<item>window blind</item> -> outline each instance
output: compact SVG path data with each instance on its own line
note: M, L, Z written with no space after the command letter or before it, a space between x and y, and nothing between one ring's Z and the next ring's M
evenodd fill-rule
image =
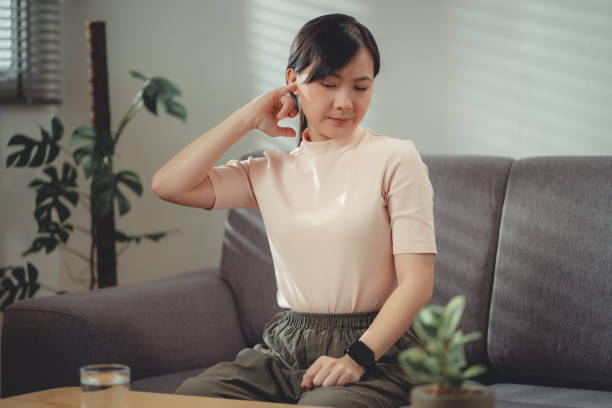
M0 0L0 104L61 104L61 0Z

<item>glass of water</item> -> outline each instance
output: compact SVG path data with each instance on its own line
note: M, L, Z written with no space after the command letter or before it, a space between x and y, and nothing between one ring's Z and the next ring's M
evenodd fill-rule
M128 395L130 388L130 370L129 366L118 364L95 364L84 366L80 368L80 380L82 393L81 408L95 408L112 407L123 408L128 406Z

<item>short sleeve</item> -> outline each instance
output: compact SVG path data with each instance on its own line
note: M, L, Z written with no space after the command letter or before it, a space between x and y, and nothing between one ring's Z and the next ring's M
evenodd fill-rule
M256 160L264 160L260 158L255 159L249 156L247 160L229 160L225 165L214 167L208 173L215 195L215 202L212 208L206 210L238 208L250 208L259 210L259 206L256 197L253 186L252 167Z
M384 183L384 190L392 236L393 254L404 253L437 253L433 213L433 201L434 191L429 179L428 169L415 147L413 141L402 141L403 146L392 154L386 168Z

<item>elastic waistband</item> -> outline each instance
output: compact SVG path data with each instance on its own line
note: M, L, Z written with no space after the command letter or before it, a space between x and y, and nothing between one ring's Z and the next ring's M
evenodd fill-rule
M368 328L380 310L366 312L344 313L314 313L300 312L292 310L284 310L281 319L285 320L291 326L302 328L327 329L340 328L352 328L357 329L364 328Z

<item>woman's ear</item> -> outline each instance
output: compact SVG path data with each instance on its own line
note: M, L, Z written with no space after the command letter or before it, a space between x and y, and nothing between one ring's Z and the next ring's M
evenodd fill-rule
M297 76L293 68L288 68L286 73L287 83L289 84L297 81ZM299 96L299 85L298 83L298 88L294 89L296 90L290 93L297 95L295 96Z
M294 68L288 68L286 74L287 83L289 84L296 81L297 79L297 77L293 69Z

